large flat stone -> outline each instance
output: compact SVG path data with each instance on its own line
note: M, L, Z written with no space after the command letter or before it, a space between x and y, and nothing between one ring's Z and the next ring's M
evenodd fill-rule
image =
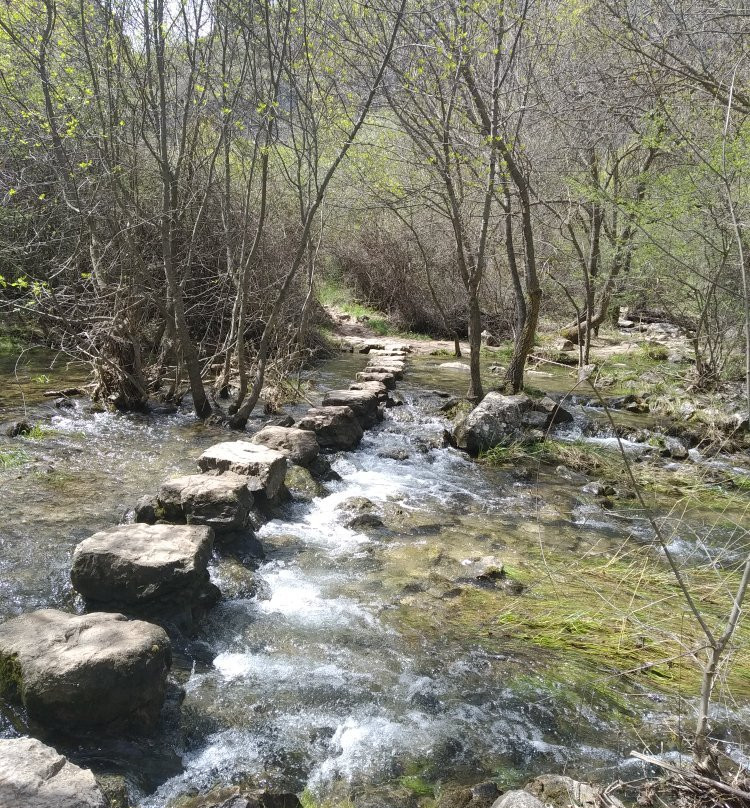
M377 373L390 374L397 380L403 379L404 368L378 363L376 364L371 364L366 367L364 371L366 373Z
M351 408L347 406L327 406L316 408L311 408L303 418L296 424L300 428L314 432L319 445L323 448L333 450L342 450L351 449L358 445L363 436L363 429Z
M197 602L208 581L207 565L212 551L214 536L211 528L193 525L137 524L119 525L97 533L81 542L74 551L71 578L75 589L88 600L100 603L129 604L141 604L151 601L168 599L188 603Z
M174 478L163 483L157 496L155 515L168 521L184 521L190 525L202 525L210 527L217 533L242 529L247 526L253 503L253 495L247 485L248 477L228 472L220 475L197 474Z
M303 466L307 466L315 460L319 453L320 447L314 435L310 431L292 427L272 426L266 426L254 435L251 440L255 444L262 445L280 452L289 458L293 463Z
M91 771L74 765L54 749L33 738L0 739L0 808L108 808L108 803L98 786Z
M286 471L286 456L279 451L247 441L229 441L216 444L205 451L198 460L200 471L231 472L249 477L248 486L252 491L263 491L270 500L279 493L283 484Z
M378 381L384 384L389 390L395 388L396 384L395 377L390 373L379 373L361 372L356 374L356 380L361 382L372 381Z
M374 381L372 382L356 382L350 385L349 390L363 390L373 392L376 394L379 402L385 402L388 398L388 391L385 385L381 382Z
M332 390L327 393L322 402L323 406L348 406L354 413L363 429L373 426L378 421L378 394L369 390Z
M86 726L120 723L149 726L156 722L164 700L167 673L171 663L171 649L168 637L161 627L139 620L129 620L121 614L103 613L72 615L51 608L21 615L0 625L0 695L23 704L31 718L41 723Z

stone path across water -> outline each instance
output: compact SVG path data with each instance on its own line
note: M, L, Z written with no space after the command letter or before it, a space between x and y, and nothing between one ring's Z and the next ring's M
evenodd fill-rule
M263 523L269 508L284 498L287 469L305 467L318 477L330 472L330 465L318 456L320 451L354 449L366 430L383 418L385 407L395 404L388 393L404 375L406 352L401 345L377 349L368 365L348 390L329 391L320 407L311 408L294 427L266 427L249 440L226 441L208 448L197 461L201 473L167 480L155 495L142 498L136 506L134 523L115 526L83 540L74 552L71 579L90 612L80 616L51 608L28 613L0 624L0 698L20 704L35 722L72 731L93 727L116 735L122 727L149 729L156 723L164 701L171 659L169 632L190 630L197 619L220 599L220 591L209 581L208 564L215 539L253 530ZM0 808L59 808L66 805L103 806L107 804L89 771L72 765L53 749L29 737L1 740L4 761L25 760L27 765L0 766Z

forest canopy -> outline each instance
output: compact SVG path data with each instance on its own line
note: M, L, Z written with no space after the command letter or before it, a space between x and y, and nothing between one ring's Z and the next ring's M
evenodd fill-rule
M482 331L489 330L514 344L504 384L518 392L541 318L551 319L587 361L591 336L625 306L659 309L690 332L697 386L709 389L727 379L748 379L748 199L750 86L747 47L749 18L741 3L545 0L405 0L372 5L344 0L287 0L278 3L190 0L19 0L0 9L0 136L3 142L0 223L0 300L4 311L47 343L92 363L96 398L117 409L139 409L150 399L174 400L190 391L198 416L220 412L241 428L257 402L268 372L284 375L320 344L320 288L342 283L406 330L471 340L471 399L482 398L479 358Z

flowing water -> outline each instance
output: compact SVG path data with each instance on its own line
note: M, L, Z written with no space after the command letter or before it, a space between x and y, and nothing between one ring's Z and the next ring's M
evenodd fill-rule
M629 701L594 668L533 644L509 640L487 625L478 634L462 630L464 613L474 594L485 595L473 572L480 564L545 552L558 559L614 550L625 542L649 542L651 534L641 520L614 518L579 494L580 485L549 471L530 481L523 469L494 470L442 445L444 399L433 390L460 392L466 379L427 360L410 360L399 392L406 402L367 434L358 450L332 458L341 481L327 484L328 495L289 504L257 533L266 555L256 566L251 587L247 558L219 549L211 569L214 580L229 594L205 619L194 647L179 652L175 674L186 691L179 722L146 743L90 748L64 740L73 756L91 765L103 762L125 773L141 808L160 808L187 791L243 780L318 796L379 795L379 805L401 805L431 782L472 782L489 777L510 784L542 771L568 771L598 778L628 774L628 750L657 734L673 707L650 688L630 684ZM15 440L27 457L2 471L0 546L0 618L43 606L80 609L67 579L72 548L83 536L118 521L140 495L154 490L168 475L192 471L199 452L228 433L196 423L188 412L169 416L127 416L87 412L85 404L60 412L27 392L27 414L54 430L33 440ZM366 358L351 355L325 364L312 375L314 400L326 388L346 386ZM385 525L365 532L345 526L365 497L382 517ZM0 711L0 734L11 735L24 729L23 715ZM535 596L533 585L526 594L492 593L502 601ZM18 395L6 400L6 413L19 414ZM25 385L34 390L33 370L27 367Z

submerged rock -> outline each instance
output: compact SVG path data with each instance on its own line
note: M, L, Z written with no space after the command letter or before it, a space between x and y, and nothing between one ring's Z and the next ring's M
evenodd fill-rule
M283 484L286 471L286 457L281 452L246 441L227 441L215 445L204 451L197 461L201 472L213 471L218 473L231 472L250 478L247 483L249 489L253 491L263 491L269 499L273 499L279 492Z
M334 450L344 450L351 449L357 446L363 437L363 429L351 408L347 406L324 406L310 409L296 425L301 429L308 430L314 432L320 446L325 449Z
M255 791L236 786L218 787L205 794L179 798L169 804L169 808L304 808L297 796L291 793L273 792L266 790Z
M323 407L330 406L348 406L356 416L363 429L373 426L378 421L378 395L374 391L366 390L334 390L328 392L322 402Z
M137 727L150 727L157 721L164 699L167 673L171 664L171 646L165 630L155 625L139 620L129 620L121 614L99 613L73 616L52 608L21 615L0 625L0 694L23 705L31 718L40 722L76 726L127 724Z
M161 485L153 510L156 517L170 521L185 522L190 525L201 525L210 527L217 533L238 530L247 526L254 499L247 485L248 477L228 472L217 476L204 474L187 475L169 480Z
M289 468L287 472L285 485L294 499L305 501L311 501L317 497L324 496L326 492L325 488L314 478L309 470L301 466L290 464Z
M384 525L382 518L372 513L363 513L346 522L346 527L351 529L360 530L366 528L377 528Z
M605 497L612 496L616 493L615 488L603 481L592 481L583 486L580 490L584 493L593 495L599 497Z
M306 430L292 427L266 426L254 435L251 439L252 443L265 446L280 452L299 466L308 466L315 460L319 453L320 447L314 435Z
M203 598L210 580L207 567L213 547L214 534L212 528L190 525L156 525L133 524L118 526L99 532L79 543L74 552L71 577L74 588L89 602L114 605L119 607L166 601L188 605L198 604Z
M410 453L407 450L398 448L392 448L388 449L383 449L377 452L378 457L400 461L406 460L410 457Z
M99 788L91 771L74 765L54 749L33 738L0 739L0 807L5 808L108 808L109 804Z

